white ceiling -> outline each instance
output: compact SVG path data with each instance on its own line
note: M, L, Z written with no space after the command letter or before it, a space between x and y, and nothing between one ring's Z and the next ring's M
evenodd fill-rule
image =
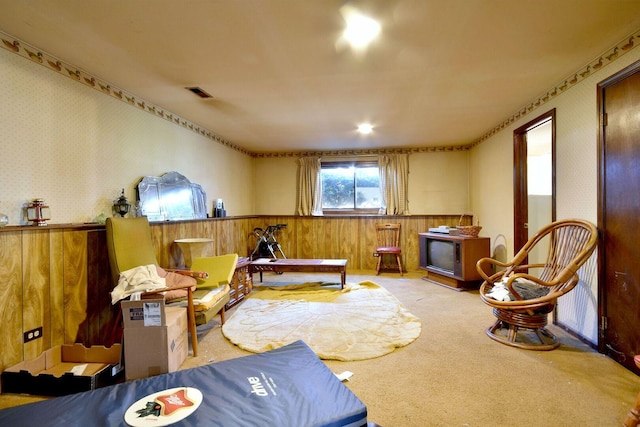
M462 145L476 141L499 124L640 29L640 0L377 0L348 2L382 22L382 36L360 56L338 42L345 24L339 11L345 1L325 0L0 0L0 30L5 32L137 96L185 118L253 153ZM376 126L372 135L358 137L354 128L361 121L369 121ZM183 88L196 85L215 97L204 101Z

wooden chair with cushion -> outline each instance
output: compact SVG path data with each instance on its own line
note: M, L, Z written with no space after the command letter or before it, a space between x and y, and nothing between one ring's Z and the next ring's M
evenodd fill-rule
M153 297L162 294L168 304L184 301L187 311L188 326L194 356L197 356L198 350L196 326L197 314L194 305L194 294L197 290L198 284L194 276L202 275L192 268L192 271L166 270L158 266L152 241L149 223L146 217L126 218L113 217L107 218L106 225L107 246L112 277L114 287L118 285L119 278L121 273L141 266L155 265L159 276L166 280L166 288L142 293L143 298ZM223 317L222 311L229 298L228 291L226 296L222 295L215 303L206 309L206 315L200 318L210 319L218 313ZM232 275L235 268L234 262L230 274Z
M477 262L477 270L484 280L480 288L480 299L492 308L497 321L485 331L489 337L503 344L525 349L542 350L552 350L559 345L557 338L546 329L549 314L554 310L558 298L573 289L579 281L578 270L590 257L596 248L598 239L597 227L587 221L576 219L568 219L551 223L537 232L522 248L511 261L505 263L489 258L483 258ZM546 261L542 263L528 264L528 258L533 249L546 248ZM488 276L486 271L494 271L494 268L502 270Z
M392 268L384 264L383 257L391 255L395 258L400 275L402 275L401 254L401 248L399 244L400 240L400 233L401 225L396 223L397 224L376 224L377 247L375 253L378 258L376 270L378 276L381 270L390 268ZM395 263L393 267L395 270Z

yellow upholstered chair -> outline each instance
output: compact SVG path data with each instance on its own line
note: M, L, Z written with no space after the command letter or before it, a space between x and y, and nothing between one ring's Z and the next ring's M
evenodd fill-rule
M198 258L193 258L191 269L194 271L207 273L208 278L198 278L197 290L193 294L196 324L207 324L219 311L222 325L225 321L225 307L230 299L230 289L229 285L233 279L234 274L238 260L238 254L227 254L219 256ZM218 307L217 311L211 310Z
M491 307L496 318L496 322L486 330L487 335L498 342L523 349L544 350L552 350L559 345L557 338L546 327L549 315L554 309L558 298L573 289L579 281L578 270L590 257L597 247L598 235L597 227L587 221L576 219L568 219L551 223L537 232L520 250L510 262L502 262L489 258L482 258L477 263L477 271L484 280L479 292L481 300ZM544 262L530 264L527 259L533 250L542 247L547 255ZM494 270L501 270L489 276L486 272Z
M397 264L397 268L402 276L401 253L401 248L399 244L400 238L400 234L401 224L376 224L376 231L377 245L375 253L378 258L376 269L379 276L381 269L392 268L385 265L383 258L385 256L393 256ZM393 268L395 269L396 265L394 263Z
M166 279L167 288L152 291L143 293L142 297L149 297L159 294L163 294L167 303L184 303L187 309L188 329L191 336L191 342L194 356L197 356L198 351L196 325L198 317L202 321L206 319L211 320L217 313L221 313L222 320L224 306L229 300L229 294L222 295L202 313L196 312L194 304L194 294L197 290L198 283L193 276L198 271L192 268L192 272L180 270L164 270L158 266L152 241L149 223L146 217L126 218L107 218L106 225L107 244L109 259L114 287L117 285L121 273L140 266L155 265L158 271L158 275ZM234 272L235 264L230 274ZM199 311L203 311L201 306Z

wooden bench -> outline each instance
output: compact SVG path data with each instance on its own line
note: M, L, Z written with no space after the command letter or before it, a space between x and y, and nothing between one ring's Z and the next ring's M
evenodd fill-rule
M251 278L254 272L260 272L260 280L262 283L262 273L266 271L279 273L286 272L293 272L310 273L323 272L340 273L341 279L341 288L344 288L346 277L346 269L347 259L281 259L261 258L251 262L249 270Z

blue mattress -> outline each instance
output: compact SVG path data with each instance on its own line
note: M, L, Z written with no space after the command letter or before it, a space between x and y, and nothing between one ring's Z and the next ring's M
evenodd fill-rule
M135 381L6 409L0 411L0 426L126 426L124 414L131 405L151 394L177 387L192 387L202 392L202 403L194 412L172 426L276 426L280 427L339 426L359 427L367 425L367 411L365 406L326 366L304 342L299 341L272 351Z

